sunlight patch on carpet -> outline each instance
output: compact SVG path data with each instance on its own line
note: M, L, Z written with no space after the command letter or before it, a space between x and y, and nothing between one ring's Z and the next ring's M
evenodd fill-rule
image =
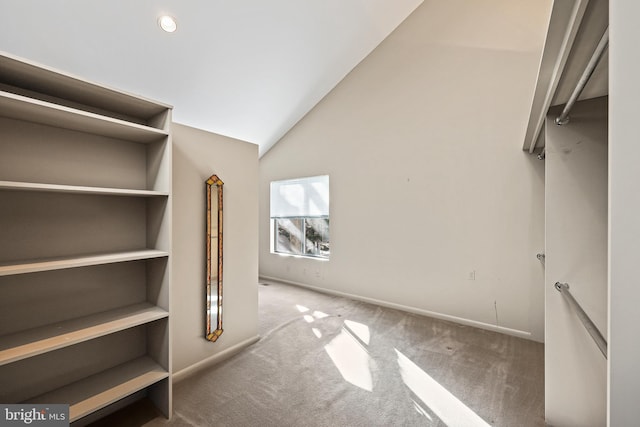
M298 304L296 304L296 308L297 308L299 312L303 313L309 311L309 308L306 307Z
M404 382L411 391L438 417L449 427L490 427L487 423L473 411L408 358L402 353L395 348L398 358L398 363L401 376Z
M314 311L312 315L318 319L321 319L329 316L329 315L323 312L319 311Z
M370 332L368 326L361 323L355 322L356 321L345 320L344 323L347 330L353 334L365 344L369 346L370 338Z
M373 387L371 369L370 371L371 358L365 347L352 335L344 328L339 332L341 333L325 346L325 350L344 379L348 382L358 387L367 391L372 391Z

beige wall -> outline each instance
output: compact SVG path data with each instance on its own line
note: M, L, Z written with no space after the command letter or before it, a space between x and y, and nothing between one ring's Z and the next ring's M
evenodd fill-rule
M258 149L255 145L174 123L173 128L173 251L172 290L173 372L180 372L232 348L257 337L257 281L258 271L257 248L258 242L257 215ZM215 344L205 340L205 179L216 173L224 182L224 277L223 323L224 333Z
M564 298L553 286L557 282L568 283L572 294L605 337L607 337L607 311L608 307L607 282L607 97L578 102L572 110L570 123L559 127L553 122L561 110L557 108L547 116L545 170L546 174L545 225L546 276L545 321L547 326L545 336L545 399L546 421L553 426L603 426L606 422L606 360Z
M542 341L544 322L543 269L535 254L543 250L544 164L521 150L551 2L495 0L479 2L459 1L426 1L260 160L260 274L346 294L424 314L428 314ZM269 182L274 180L329 173L331 186L331 259L327 262L269 254Z

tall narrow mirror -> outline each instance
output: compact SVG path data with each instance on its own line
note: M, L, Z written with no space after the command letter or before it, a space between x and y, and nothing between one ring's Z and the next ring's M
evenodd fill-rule
M213 174L206 182L206 197L207 201L206 222L206 258L206 339L215 342L223 332L222 321L222 282L223 262L222 251L223 199L223 181Z

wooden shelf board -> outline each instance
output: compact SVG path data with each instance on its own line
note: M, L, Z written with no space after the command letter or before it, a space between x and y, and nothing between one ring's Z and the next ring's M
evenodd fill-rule
M109 188L53 184L39 183L4 181L0 181L0 190L38 191L45 192L77 193L84 194L108 195L123 196L146 197L166 197L169 193L147 190L129 189Z
M158 250L149 249L143 250L91 255L74 257L49 258L7 263L0 263L0 276L12 275L56 270L114 263L165 257L169 256L167 252Z
M20 360L93 339L157 320L168 317L168 312L156 306L146 303L141 303L96 314L40 327L0 337L0 366Z
M0 91L0 115L6 117L89 133L136 142L147 143L159 140L169 134L165 131L142 125L67 107L7 92Z
M70 407L70 423L103 408L121 399L169 377L167 372L149 357L144 356L89 377L61 388L28 400L28 403L68 403Z

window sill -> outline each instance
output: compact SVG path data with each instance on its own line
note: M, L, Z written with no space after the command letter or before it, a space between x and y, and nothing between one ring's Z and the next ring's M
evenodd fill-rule
M273 252L272 250L271 254L274 255L282 257L307 259L321 261L328 261L331 259L328 257L324 257L308 255L295 254L291 254L278 252Z

